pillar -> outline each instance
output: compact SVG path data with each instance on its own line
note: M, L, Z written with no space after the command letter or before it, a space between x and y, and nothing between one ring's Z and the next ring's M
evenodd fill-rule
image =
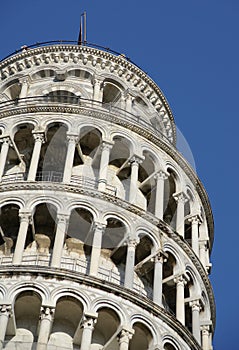
M41 148L43 143L44 143L45 136L44 132L33 132L33 136L35 140L30 166L28 174L28 181L35 181L38 165L40 157Z
M181 192L177 194L174 194L174 197L177 202L177 206L176 225L176 230L180 236L181 235L184 239L184 221L185 211L184 209L186 201L188 200L186 194L182 192Z
M99 171L98 190L101 191L105 191L107 182L107 176L109 160L110 155L110 151L113 145L111 142L107 141L103 141L101 147L102 153L101 151L100 167Z
M84 315L82 325L83 330L82 334L80 350L90 350L90 348L92 340L92 336L94 328L94 326L96 322L96 318L87 316L88 315Z
M29 84L29 77L27 76L20 78L19 81L21 84L21 90L19 96L19 98L23 98L27 97L28 88Z
M125 276L124 285L126 288L133 289L134 277L135 256L135 252L138 242L137 240L133 238L129 238L127 248L126 264L125 271Z
M119 350L129 350L129 343L133 336L134 332L134 330L132 329L122 329L119 335L118 334Z
M132 105L134 98L127 90L125 94L124 93L125 105L125 110L130 113L132 113Z
M90 270L89 274L92 275L96 276L98 271L100 255L101 250L102 238L105 229L105 225L101 223L95 223L94 228L94 234L93 238L91 255L90 264Z
M139 164L142 163L142 158L135 156L133 156L130 161L131 167L130 187L129 192L129 202L135 204L135 203L137 196L137 192L138 188L137 184L138 180L138 176Z
M92 82L93 86L93 101L97 101L102 102L103 95L102 86L102 80L100 79L94 78Z
M54 315L54 309L50 307L41 307L40 320L39 334L38 337L37 350L47 349L46 348L46 346L48 342L52 326Z
M20 224L17 239L15 248L14 253L13 260L13 264L17 265L21 264L27 235L27 233L31 217L31 213L29 212L19 212Z
M160 306L162 306L162 289L163 269L163 262L167 261L166 260L166 254L162 252L158 252L154 258L154 272L153 291L153 301Z
M4 348L3 347L3 343L5 338L8 322L9 318L11 315L11 306L9 305L0 305L0 349Z
M164 185L165 181L168 177L168 175L164 172L162 170L158 172L154 177L156 181L156 185L155 204L155 216L162 220L163 219L164 209Z
M63 178L63 182L66 183L70 183L71 178L72 170L74 159L76 143L78 142L78 135L72 134L68 134L67 136L67 140L68 144L66 157L64 171Z
M192 248L197 256L199 256L199 225L201 221L199 216L197 215L195 215L188 219L191 224L191 232Z
M199 254L200 260L205 269L206 269L207 261L206 250L207 252L207 240L205 239L203 239L199 241Z
M199 300L195 300L191 302L190 301L190 305L192 310L192 332L194 337L200 345L201 343L200 325L200 302Z
M186 278L183 275L178 277L174 280L176 284L176 317L184 326L185 324L185 310L184 291L184 286L185 286L187 282Z
M0 140L0 141L2 144L0 156L0 181L2 180L2 176L3 176L6 163L8 152L10 144L10 137L6 136L8 137L2 137Z
M54 242L51 264L52 267L60 268L61 264L62 251L63 249L65 238L66 233L67 229L67 225L69 217L68 215L58 213L57 218L57 227Z
M208 325L203 325L202 327L201 325L201 330L202 338L201 336L202 342L202 350L210 350L210 343L209 339L210 331L210 326Z

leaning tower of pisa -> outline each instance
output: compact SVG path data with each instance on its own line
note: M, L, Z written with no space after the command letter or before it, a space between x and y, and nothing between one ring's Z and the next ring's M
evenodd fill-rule
M0 62L0 302L0 348L5 349L29 349L130 350L211 350L215 321L215 309L213 293L208 277L210 270L210 255L213 239L213 219L207 194L196 174L176 148L175 122L166 99L159 88L149 76L124 56L97 46L63 42L54 42L24 48Z

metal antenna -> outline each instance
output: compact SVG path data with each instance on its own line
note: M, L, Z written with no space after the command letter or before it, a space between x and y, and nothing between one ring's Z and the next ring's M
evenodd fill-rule
M83 14L81 14L80 19L80 27L78 39L78 45L86 44L87 43L86 28L87 30L86 23L86 13L85 10Z

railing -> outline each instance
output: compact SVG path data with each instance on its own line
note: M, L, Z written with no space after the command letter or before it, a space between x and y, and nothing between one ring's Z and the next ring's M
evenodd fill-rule
M41 171L43 172L38 172L36 175L36 181L49 182L62 182L63 177L63 173L54 171Z
M48 106L51 104L59 106L59 104L75 106L76 107L81 107L97 111L101 110L108 113L113 115L124 123L127 122L131 123L133 125L137 125L151 132L156 132L158 136L168 143L174 147L173 143L169 140L167 136L161 131L160 126L154 123L154 125L146 120L141 115L135 114L117 106L115 103L104 103L97 101L83 98L75 96L65 95L59 96L55 95L53 96L47 95L45 96L38 96L22 98L18 98L14 100L0 102L0 112L6 109L14 109L18 107L33 107L45 105Z
M61 261L61 268L67 270L78 272L84 274L89 274L89 269L87 260L82 258L74 258L66 256L62 256ZM39 266L50 267L51 255L49 254L23 254L21 265L28 266ZM124 285L123 280L120 274L106 268L100 266L98 272L97 277L105 281L118 285L122 286ZM143 286L139 284L136 280L133 285L133 290L139 294L146 297L152 299L152 292L148 287L147 291ZM13 254L9 255L0 255L0 266L8 266L12 265L13 261Z

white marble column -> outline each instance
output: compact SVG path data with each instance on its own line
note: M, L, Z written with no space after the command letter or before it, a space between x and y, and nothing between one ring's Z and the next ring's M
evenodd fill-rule
M180 236L181 235L184 239L184 233L185 227L184 229L185 221L185 203L186 203L188 199L185 193L181 192L173 195L175 199L177 201L177 205L176 224L176 230Z
M187 280L183 275L178 277L174 280L176 284L176 317L184 326L185 324L185 307L184 292L184 288L187 282Z
M155 216L162 220L163 219L164 209L164 185L165 181L168 177L168 175L164 172L161 170L154 176L156 183L155 204Z
M125 110L130 113L132 113L132 106L134 98L134 96L133 96L127 91L124 95L125 106Z
M2 176L3 176L6 163L8 152L10 144L10 137L8 136L4 137L1 137L0 140L1 144L2 142L0 157L0 181L2 180Z
M137 156L133 156L130 161L131 167L130 187L129 192L129 202L135 204L136 198L137 200L138 182L138 177L139 165L142 163L143 159Z
M199 257L201 262L205 269L206 269L207 261L206 250L207 252L208 243L206 239L200 239L199 242Z
M102 102L103 96L103 92L102 85L103 83L101 79L94 78L92 81L93 87L93 101L97 101Z
M42 145L45 141L45 135L43 131L39 132L33 132L33 136L35 141L29 169L27 181L35 181L38 165L40 157L41 149Z
M86 315L84 315L82 325L83 330L82 334L80 350L90 350L92 340L92 336L95 324L96 324L96 318L90 317Z
M197 341L200 345L201 344L201 340L200 325L200 302L199 300L195 300L189 303L190 308L191 306L192 314L192 332L194 337Z
M161 252L158 252L154 258L154 272L153 291L153 301L160 306L162 306L162 288L163 270L163 261L164 263L167 259L167 255L165 253Z
M67 230L67 226L69 218L69 216L65 214L61 213L57 213L57 225L55 237L54 241L54 245L52 254L51 265L53 267L60 268L61 264L62 253L66 234Z
M13 264L16 265L17 265L21 264L26 240L27 234L28 229L31 218L31 213L29 212L19 212L20 225L19 228L16 244L13 257Z
M210 343L209 339L210 333L210 326L208 325L205 325L201 326L202 342L202 350L210 350Z
M101 155L99 172L98 189L100 191L105 191L107 183L108 164L109 164L110 151L113 145L114 144L108 141L103 141L101 147Z
M120 333L118 337L119 346L119 350L129 350L129 343L133 336L135 330L126 328L126 329L123 328Z
M39 332L37 346L37 350L41 350L46 349L46 346L48 342L52 326L54 317L54 308L50 307L43 306L42 308L41 306L40 323Z
M99 223L95 222L94 225L94 234L93 238L91 254L90 265L90 270L89 274L95 276L97 275L99 264L100 255L101 251L102 239L103 234L106 226L102 223Z
M0 349L4 348L3 347L3 343L5 339L6 332L9 318L11 315L11 306L9 305L0 305Z
M66 157L64 171L63 178L63 182L66 183L70 183L72 173L72 169L74 160L75 150L76 144L78 141L78 135L72 134L68 134L67 136L67 140L68 144Z
M22 76L19 80L19 81L21 84L21 90L19 96L19 98L23 98L27 97L28 90L29 84L29 77L27 76L23 77Z
M197 256L199 256L199 224L201 223L201 219L200 219L199 215L194 215L187 220L190 222L191 222L191 244L192 248Z
M128 240L127 251L126 261L125 272L125 276L124 285L126 288L133 289L134 279L134 275L135 257L135 253L136 247L138 243L137 239L133 238L129 238Z

